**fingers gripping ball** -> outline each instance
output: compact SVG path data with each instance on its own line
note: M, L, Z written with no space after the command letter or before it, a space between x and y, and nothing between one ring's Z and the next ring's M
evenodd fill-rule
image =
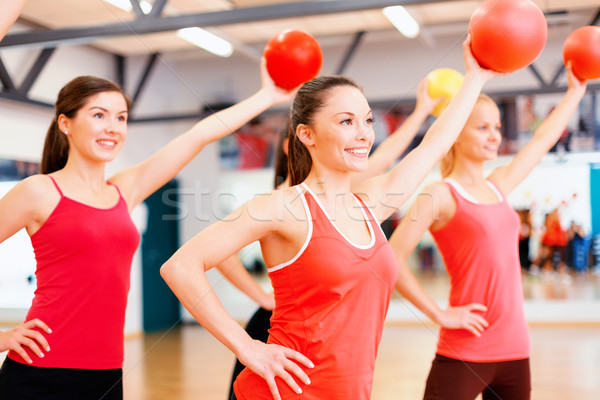
M596 26L585 26L577 29L569 34L563 45L563 58L565 65L571 60L574 74L581 80L591 80L600 78L600 27Z
M297 30L286 30L270 39L265 48L264 53L266 61L266 66L269 74L277 86L286 89L292 89L316 77L321 69L323 59L321 47L314 37L304 32Z
M547 38L547 23L543 13L536 4L529 0L485 0L473 13L470 20L468 29L471 35L471 49L474 56L482 67L501 72L511 72L526 67L536 59L544 48Z
M440 68L429 73L427 77L429 82L428 85L428 94L432 99L436 99L440 97L445 97L445 100L438 104L436 106L431 113L435 117L439 116L442 111L459 90L464 78L460 72L450 68Z

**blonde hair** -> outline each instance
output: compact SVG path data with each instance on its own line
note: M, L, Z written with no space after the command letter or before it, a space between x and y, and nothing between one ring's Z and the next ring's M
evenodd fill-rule
M453 145L445 156L444 156L440 162L440 171L442 178L448 177L454 168L455 160L455 150ZM495 101L487 95L482 93L479 96L476 102L476 104L481 101L486 101L490 102L495 105L496 105Z

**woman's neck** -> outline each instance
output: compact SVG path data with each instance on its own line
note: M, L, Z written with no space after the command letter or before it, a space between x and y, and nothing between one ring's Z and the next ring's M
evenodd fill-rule
M60 174L71 180L74 183L94 189L100 189L106 185L105 172L105 162L88 162L70 157L65 166L61 171Z
M352 197L350 187L351 181L349 172L338 173L333 171L319 171L313 167L313 168L305 180L304 183L310 187L310 189L322 199L327 202L337 202L341 200L345 201L346 197Z
M453 169L452 170L448 177L453 179L463 184L476 186L484 183L485 179L484 172L484 162L476 160L469 159L462 157L456 157Z

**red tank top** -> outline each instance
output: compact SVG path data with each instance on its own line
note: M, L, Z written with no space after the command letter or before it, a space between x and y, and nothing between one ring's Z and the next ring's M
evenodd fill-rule
M295 393L283 381L276 379L282 399L324 400L366 400L370 398L375 361L385 319L397 274L397 266L392 249L371 212L357 196L357 203L362 209L372 240L367 246L359 246L352 243L340 232L331 220L317 198L303 183L304 191L296 185L304 204L309 225L308 235L302 249L291 261L269 268L269 275L273 285L276 303L271 320L268 342L291 348L307 356L316 366L311 369L303 368L312 382L309 386L297 380L303 391L302 395ZM263 379L247 368L238 377L234 385L236 395L239 400L272 399L269 389Z
M432 234L442 255L451 283L449 302L451 306L465 305L474 302L485 305L488 309L482 316L490 323L479 338L464 329L441 329L437 350L438 354L456 359L475 362L493 362L528 358L530 351L529 334L524 312L518 244L520 222L518 215L495 186L490 182L488 183L495 191L502 201L492 204L481 204L468 200L458 191L463 189L453 181L445 180L456 202L456 213L447 225Z
M48 324L54 333L45 335L51 348L42 359L28 351L34 366L68 368L103 369L121 368L123 359L124 322L127 297L130 281L130 268L133 255L139 243L139 234L130 217L126 203L119 193L119 201L114 207L107 209L95 208L65 197L53 178L49 175L61 196L59 202L45 223L31 238L37 262L36 274L37 289L26 319L38 318ZM26 363L17 353L11 352L7 356L18 362Z

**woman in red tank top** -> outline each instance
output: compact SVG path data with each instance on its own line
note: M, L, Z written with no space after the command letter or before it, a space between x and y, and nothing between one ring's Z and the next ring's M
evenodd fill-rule
M191 314L247 366L235 382L235 394L238 399L289 399L368 400L370 395L375 357L395 277L395 260L381 229L375 226L399 208L451 146L463 125L485 82L498 74L481 68L471 55L468 41L464 43L466 72L462 87L445 112L432 124L420 145L387 173L367 180L355 188L351 186L351 174L367 169L367 157L373 141L371 109L357 85L347 78L336 76L319 77L303 85L297 93L290 113L289 142L289 171L291 187L260 196L246 203L227 217L203 230L178 250L162 267L161 274ZM210 287L204 272L258 239L275 292L275 305L268 344L252 340L238 323L229 316Z
M432 99L428 93L428 79L424 78L420 83L417 91L415 108L399 127L386 138L369 157L369 162L366 170L354 175L352 179L352 186L356 186L366 179L384 172L392 166L405 151L433 109L442 99ZM255 298L259 304L264 304L262 299L267 298L267 306L262 305L252 316L247 323L245 330L252 338L266 343L269 335L271 311L274 307L274 298L260 289L256 291L247 291L240 287L241 290L248 294L251 298ZM276 150L274 187L279 189L290 186L287 169L288 161L288 142L287 131L280 133ZM217 268L227 276L227 269L243 267L241 262L235 254ZM246 367L236 360L230 386L229 398L235 400L233 389L233 384L238 375ZM253 297L250 293L256 293Z
M525 400L530 398L529 336L523 308L523 298L518 250L519 217L505 198L528 174L557 141L586 91L586 83L578 81L568 66L569 87L558 106L536 130L533 139L507 165L497 168L486 178L483 174L485 161L496 158L501 139L499 109L489 97L482 95L478 100L455 144L442 162L440 169L446 180L427 186L418 197L390 239L399 265L399 272L396 288L431 319L442 326L437 349L425 390L425 399L472 400L481 392L484 400L497 399ZM426 230L430 230L443 257L451 285L448 308L443 310L426 294L410 271L405 258L413 251Z
M258 92L237 104L202 120L145 161L124 170L105 180L105 165L118 155L127 136L127 119L130 102L117 85L105 79L89 76L75 78L61 89L56 102L55 117L47 133L41 164L41 174L32 176L19 183L0 200L0 242L25 228L31 238L36 257L37 288L26 322L13 329L0 333L0 351L11 350L0 372L0 398L21 399L122 399L123 330L131 261L140 237L129 216L130 211L157 189L170 180L208 144L234 131L272 105L289 101L294 93L275 87L262 62L261 66L262 86Z

